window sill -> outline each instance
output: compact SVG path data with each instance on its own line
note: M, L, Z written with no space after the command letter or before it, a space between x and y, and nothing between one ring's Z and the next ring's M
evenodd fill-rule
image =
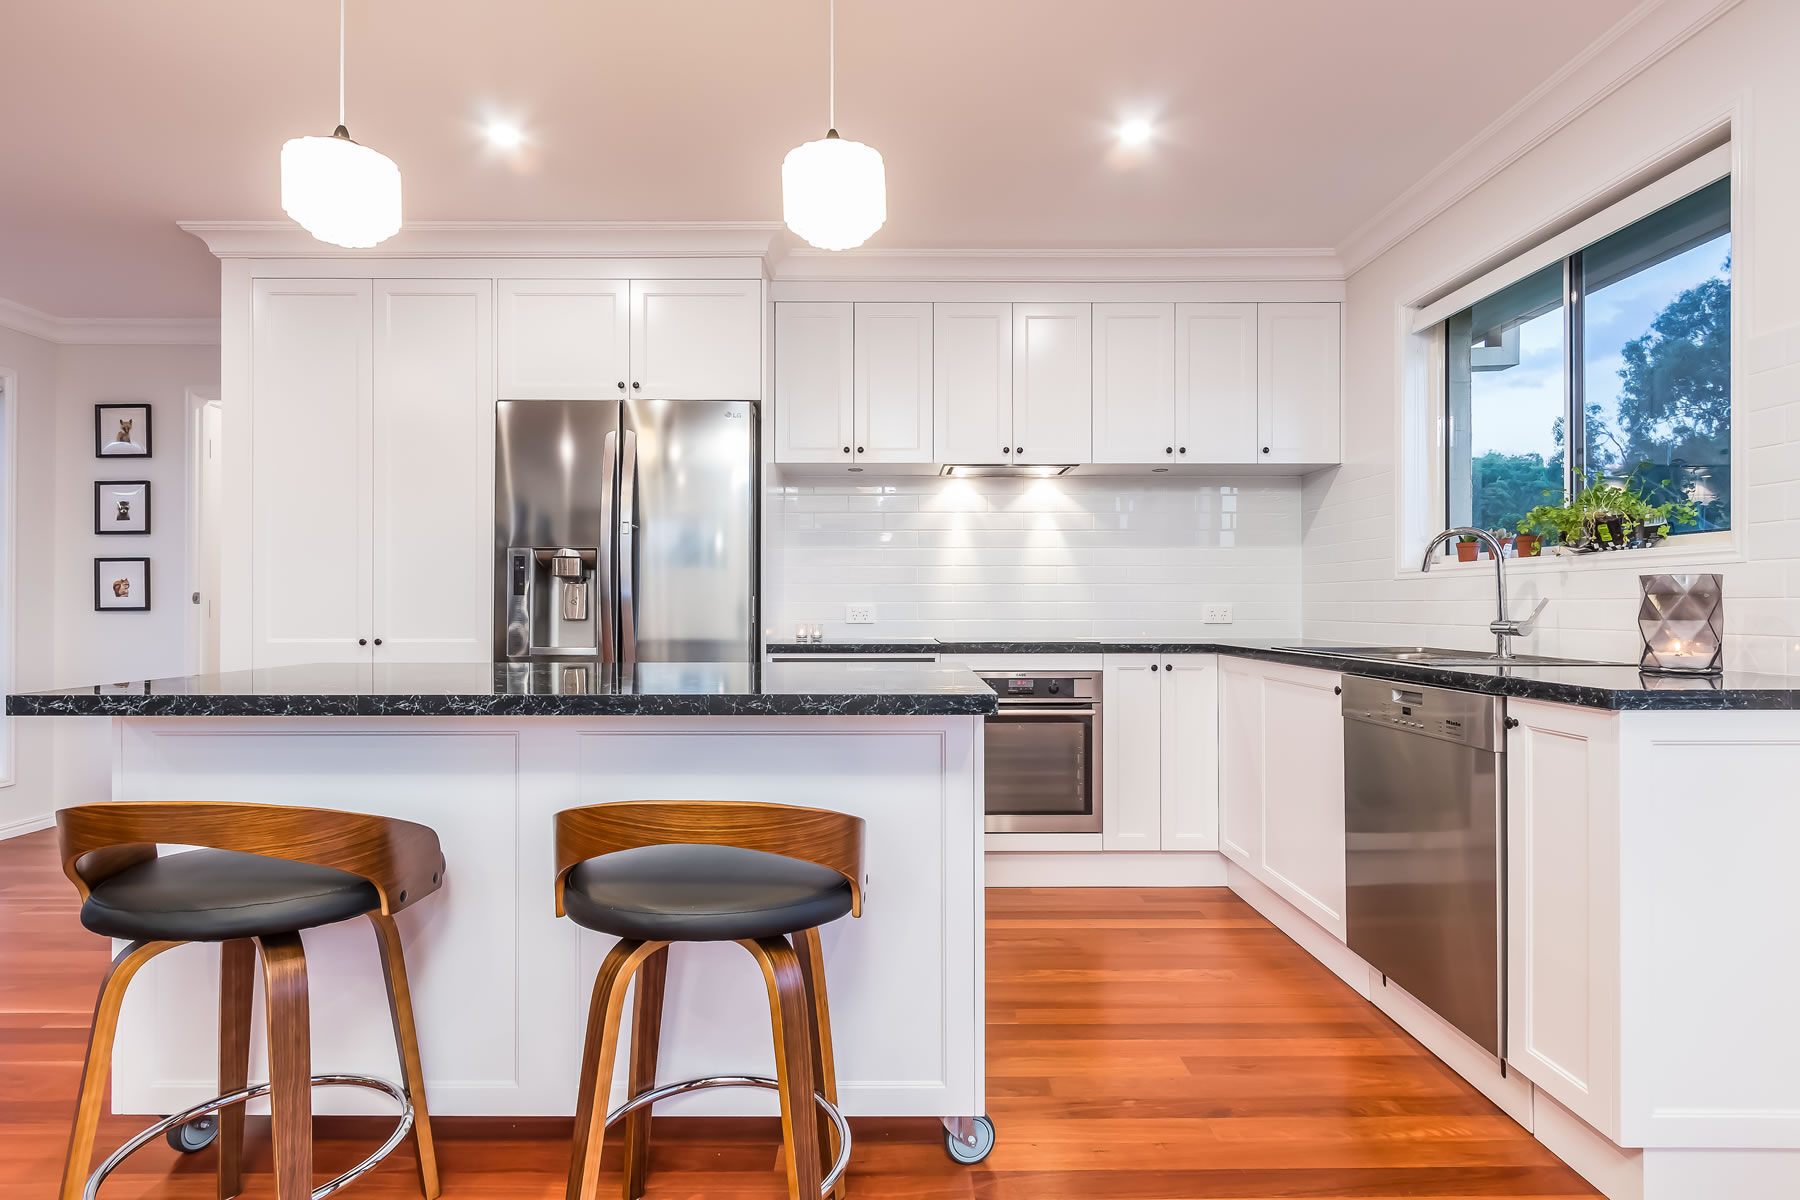
M1559 555L1547 551L1540 556L1520 558L1510 557L1504 560L1507 573L1565 573L1590 570L1626 570L1635 573L1654 573L1687 566L1706 566L1746 561L1735 532L1682 535L1657 548ZM1493 560L1485 555L1472 562L1441 560L1433 562L1430 575L1474 573L1493 575ZM1410 564L1397 564L1395 578L1423 577L1414 557Z

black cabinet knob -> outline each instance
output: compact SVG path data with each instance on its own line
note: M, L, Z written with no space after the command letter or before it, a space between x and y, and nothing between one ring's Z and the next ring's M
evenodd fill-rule
M633 390L637 390L641 389L641 383L637 381L632 381L631 386Z
M1011 447L1003 446L1002 451L1003 454L1007 454L1011 453Z
M843 453L847 454L851 453L851 447L847 445L843 447Z
M1175 449L1171 446L1172 447L1165 447L1165 454L1173 454Z
M624 390L626 387L626 381L621 380L616 384L620 390Z
M1015 446L1012 451L1016 454L1023 454L1023 446Z
M1187 454L1186 446L1179 447L1179 454Z
M358 638L358 646L364 646L368 645L368 640L365 638Z
M1518 718L1508 717L1504 721L1505 728L1509 729L1513 729L1519 726Z
M1264 454L1270 454L1270 447L1264 446L1261 451Z
M1342 687L1340 686L1334 685L1333 691L1334 695L1342 695Z
M378 637L374 639L374 645L379 646L383 644L383 640Z
M1159 664L1152 664L1150 669L1154 672L1159 670Z
M865 452L864 447L860 446L856 446L856 451L859 455Z

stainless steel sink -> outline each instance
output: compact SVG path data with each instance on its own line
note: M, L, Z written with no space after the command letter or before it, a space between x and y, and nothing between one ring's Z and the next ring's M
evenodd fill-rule
M1424 666L1600 666L1633 665L1592 660L1519 654L1505 660L1495 653L1417 646L1337 646L1293 645L1275 647L1282 650L1372 661L1414 664Z

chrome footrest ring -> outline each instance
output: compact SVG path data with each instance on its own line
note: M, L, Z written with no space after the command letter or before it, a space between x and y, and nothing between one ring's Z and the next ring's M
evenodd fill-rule
M323 1200L369 1171L397 1148L411 1130L414 1122L414 1109L407 1094L397 1085L377 1077L351 1074L322 1074L311 1077L311 1086L354 1086L382 1092L401 1105L398 1123L387 1139L372 1155L339 1176L311 1192L312 1200ZM146 1144L175 1127L225 1108L267 1095L272 1085L265 1083L220 1095L166 1118L135 1135L111 1154L89 1178L83 1193L84 1200L96 1200L101 1183L128 1157Z
M666 1099L691 1092L712 1088L752 1087L776 1091L780 1089L779 1080L766 1077L740 1076L717 1076L700 1078L663 1085L643 1092L629 1099L608 1114L606 1124L610 1126L629 1113ZM829 1195L845 1172L850 1157L852 1140L848 1122L839 1109L822 1095L814 1092L814 1102L833 1123L840 1137L840 1151L821 1185L821 1196Z

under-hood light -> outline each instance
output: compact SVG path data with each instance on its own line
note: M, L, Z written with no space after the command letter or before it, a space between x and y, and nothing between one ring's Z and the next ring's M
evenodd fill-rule
M941 472L943 476L954 478L977 478L1006 476L1032 478L1049 478L1063 476L1073 469L1074 464L1060 465L1042 465L1016 466L1005 464L956 464L945 466Z

